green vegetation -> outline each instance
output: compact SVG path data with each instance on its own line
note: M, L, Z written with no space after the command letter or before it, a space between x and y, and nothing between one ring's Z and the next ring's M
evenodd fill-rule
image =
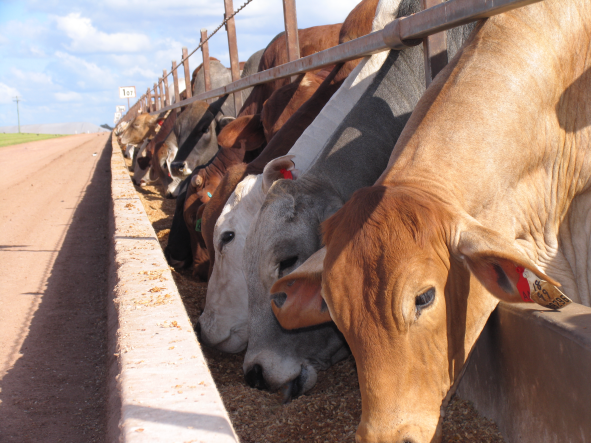
M59 137L63 137L65 135L45 134L41 134L11 133L7 134L3 133L0 133L0 147L2 147L24 143L53 138Z

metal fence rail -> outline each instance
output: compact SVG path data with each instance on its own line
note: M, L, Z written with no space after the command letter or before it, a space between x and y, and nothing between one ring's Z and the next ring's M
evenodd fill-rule
M392 49L398 50L425 42L427 37L470 22L489 17L514 9L538 2L543 0L452 0L441 2L442 0L423 0L423 4L427 6L435 1L440 3L413 15L397 19L388 24L384 29L325 50L249 76L233 82L223 87L208 91L167 106L155 110L150 113L155 114L178 108L199 100L205 100L237 92L256 85L295 75ZM427 83L435 76L436 72L429 72ZM426 53L426 64L430 58Z

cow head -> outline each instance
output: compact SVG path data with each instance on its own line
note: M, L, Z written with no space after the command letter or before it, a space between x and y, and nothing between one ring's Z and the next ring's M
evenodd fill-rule
M149 114L140 114L131 122L123 132L121 136L121 145L131 144L140 145L144 140L146 138L153 134L156 126L161 119L158 115L153 116Z
M558 284L538 270L531 261L498 233L486 228L467 215L418 189L401 185L394 187L376 186L360 190L332 217L324 223L326 251L297 270L276 283L271 291L281 293L281 303L272 302L282 324L288 327L310 326L327 320L325 302L332 318L347 340L357 364L362 400L362 417L357 433L357 442L437 443L441 438L441 412L450 398L474 343L499 299L512 302L522 301L519 290L523 278L517 269L526 270L548 285Z
M258 216L247 236L243 257L243 267L247 283L249 318L249 342L243 366L247 383L251 386L273 390L282 389L286 401L311 389L315 384L318 370L324 370L349 353L345 343L333 323L317 327L294 331L287 331L278 324L269 303L271 287L276 280L290 273L321 247L321 241L319 227L321 222L343 204L321 186L314 186L309 183L301 184L293 178L293 164L289 158L282 157L271 162L265 167L262 184L266 197Z
M197 101L190 104L177 118L175 123L174 132L177 140L178 150L171 164L171 174L181 179L190 175L193 169L198 166L206 163L216 154L218 147L216 131L217 127L216 117L220 108L227 96L225 96L210 105L203 101Z
M143 143L138 150L137 156L134 163L134 174L132 179L133 183L139 186L144 186L154 181L151 177L151 154L148 150L148 146L150 142L145 139Z
M208 346L213 347L225 352L239 352L245 349L248 341L248 296L245 278L242 269L242 259L247 233L259 210L263 200L262 183L262 176L250 175L240 182L226 204L214 227L214 246L216 262L209 280L205 308L199 319L201 331L200 342Z

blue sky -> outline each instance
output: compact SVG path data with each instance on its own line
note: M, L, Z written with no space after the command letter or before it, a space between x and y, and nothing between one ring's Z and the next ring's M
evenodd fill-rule
M186 46L191 52L199 43L200 28L206 28L210 33L223 19L223 0L105 0L98 2L63 0L0 0L0 126L17 125L15 95L20 97L20 125L32 124L74 122L107 123L112 125L115 105L127 105L127 101L118 97L118 86L135 86L139 96L153 85L164 69L170 70L172 60L180 61L182 47ZM245 61L251 54L264 47L283 27L282 0L253 0L236 18L240 61ZM296 0L299 28L342 22L359 0ZM222 29L210 41L210 54L229 66L226 32ZM201 52L197 51L190 59L191 70L201 63ZM244 0L234 0L235 10Z

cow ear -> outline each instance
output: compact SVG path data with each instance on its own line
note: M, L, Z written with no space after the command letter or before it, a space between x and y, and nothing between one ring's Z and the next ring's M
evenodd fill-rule
M318 325L332 320L328 308L321 295L321 290L323 263L327 248L322 248L313 255L292 273L278 280L271 288L272 299L271 306L274 313L281 326L286 329L295 329Z
M218 144L222 147L240 149L241 147L240 140L244 140L246 143L245 147L247 151L252 151L262 146L266 141L260 118L260 114L254 115L242 116L227 124L218 136Z
M296 179L299 173L299 171L295 169L295 165L293 161L294 155L284 155L286 156L279 157L267 163L263 171L263 175L262 188L264 193L266 194L274 182L279 179Z
M509 241L503 238L499 233L479 225L474 225L461 233L457 248L458 252L465 262L468 268L493 296L507 302L534 302L546 307L557 309L572 302L558 289L559 283L539 270L535 264Z

